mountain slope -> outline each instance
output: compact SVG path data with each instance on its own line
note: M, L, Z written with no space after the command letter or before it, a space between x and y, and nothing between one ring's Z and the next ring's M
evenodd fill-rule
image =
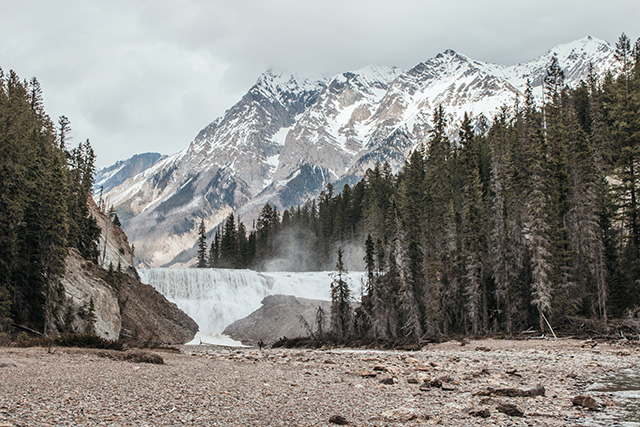
M119 161L109 167L102 169L96 173L94 186L96 194L100 194L100 191L107 193L113 188L123 183L128 179L141 173L151 167L156 163L167 156L157 153L144 153L137 154L126 160Z
M468 112L478 123L491 118L504 106L511 107L523 96L527 81L531 81L535 95L541 98L543 77L552 57L556 57L566 76L565 82L572 87L587 77L590 62L596 72L602 73L615 67L613 50L607 42L589 37L559 46L528 62L511 66L498 65L475 60L449 49L405 71L392 67L372 66L321 80L311 80L267 71L237 104L202 130L185 150L163 159L108 192L110 202L115 204L125 229L134 243L142 263L151 266L190 262L193 258L198 224L204 219L206 230L212 230L233 210L249 225L263 204L269 201L282 208L297 204L315 196L330 182L356 182L376 161L389 162L396 171L415 147L428 141L434 108L443 105L449 125L449 133L453 138L464 113Z

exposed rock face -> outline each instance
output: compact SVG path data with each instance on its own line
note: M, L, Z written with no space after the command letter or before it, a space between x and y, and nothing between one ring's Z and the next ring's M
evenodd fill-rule
M317 329L316 315L319 306L325 313L323 327L325 331L329 324L330 308L330 302L326 301L298 298L288 295L273 295L262 299L262 307L252 313L248 316L233 323L226 327L223 333L240 342L254 344L260 339L266 342L272 342L283 336L291 337L308 336L308 331L303 325L299 317L302 316L315 333Z
M61 311L58 320L62 324L66 312L73 313L72 328L77 331L88 331L88 318L86 314L93 300L95 319L94 332L102 337L114 340L120 338L139 343L168 344L180 344L190 341L198 330L198 325L187 315L164 297L151 286L141 283L138 279L122 273L110 273L83 258L76 249L70 249L66 262L66 273L61 280L65 293L65 309Z
M100 254L98 258L98 264L107 270L111 264L113 269L118 269L131 277L140 279L133 265L134 262L132 249L127 236L121 228L113 224L105 213L100 210L92 198L89 198L88 204L90 213L96 220L101 232L98 243L98 247Z
M120 332L120 337L126 339L132 339L137 342L152 343L181 344L191 341L198 330L198 324L174 304L170 302L150 285L144 284L131 277L120 290L119 299L121 303L122 328Z
M65 290L65 309L59 316L64 317L68 312L73 314L73 322L70 326L77 331L88 331L88 320L86 316L93 301L95 317L94 332L98 335L108 339L115 340L119 338L122 322L118 300L116 293L112 287L102 279L98 268L92 263L86 261L76 249L70 249L65 262L66 273L60 282ZM66 323L63 319L62 323Z
M95 333L99 336L113 340L121 338L136 342L178 344L190 341L198 330L196 322L170 302L151 286L140 282L137 272L133 266L133 255L126 235L119 227L115 226L97 206L92 199L89 199L89 210L101 228L99 243L99 258L100 266L84 259L76 249L71 248L65 262L65 274L60 280L64 294L63 300L49 330L54 330L59 326L74 331ZM110 265L113 271L108 271Z

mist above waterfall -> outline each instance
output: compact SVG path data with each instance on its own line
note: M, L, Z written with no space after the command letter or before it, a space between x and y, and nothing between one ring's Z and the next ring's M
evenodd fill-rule
M218 269L180 269L159 268L155 269L138 269L143 282L151 285L195 320L199 324L201 334L212 335L221 333L227 325L250 314L261 306L262 299L269 295L282 294L311 299L330 300L330 285L332 281L332 272L257 272L250 270ZM363 272L353 272L348 274L353 296L359 299Z
M273 256L260 264L260 270L268 272L279 272L283 271L296 272L302 272L320 269L329 271L334 269L337 259L338 248L343 249L343 262L348 271L364 271L364 239L361 243L345 242L338 242L329 250L330 254L327 262L319 263L316 246L317 238L315 234L299 226L294 226L279 231L275 238Z

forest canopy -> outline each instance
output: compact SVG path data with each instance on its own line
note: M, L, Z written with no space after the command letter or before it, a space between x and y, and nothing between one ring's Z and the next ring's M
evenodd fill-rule
M554 57L546 72L543 103L535 102L530 84L524 97L502 111L489 123L466 116L455 139L447 135L446 111L436 109L430 139L419 144L399 173L393 174L388 164L378 164L353 186L346 185L338 194L330 184L317 200L279 212L273 205L265 204L251 232L232 215L215 232L210 248L206 247L203 228L199 246L199 267L265 268L272 259L288 258L290 267L306 270L333 268L338 248L358 246L367 275L360 307L347 331L342 321L339 334L390 338L459 333L517 332L533 327L543 329L548 321L558 323L572 316L605 320L626 315L640 304L640 214L638 195L640 182L640 40L633 45L623 33L615 47L620 72L598 76L591 69L586 80L573 89L564 85L564 74Z
M88 140L68 149L70 121L63 115L55 124L44 110L42 90L36 78L22 81L13 70L6 75L0 68L0 332L17 325L46 333L46 325L53 325L61 316L57 311L64 297L64 290L57 280L64 272L68 247L75 247L87 260L98 261L97 241L100 230L89 211L87 202L92 190L95 154Z

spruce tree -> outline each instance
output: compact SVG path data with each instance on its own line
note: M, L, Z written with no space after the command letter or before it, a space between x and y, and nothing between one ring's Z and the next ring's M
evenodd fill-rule
M465 271L463 280L466 299L465 307L467 316L471 323L471 332L476 336L480 331L482 311L482 278L483 267L482 262L484 251L483 237L485 226L483 214L482 187L479 165L479 150L477 146L477 139L474 134L469 116L465 114L460 131L461 157L460 161L462 170L463 184L462 192L463 202L462 210L463 236L462 257L464 261Z
M343 252L341 248L338 248L336 265L336 269L333 280L331 284L331 329L334 336L340 341L342 341L350 337L352 326L352 319L353 317L350 303L351 297L348 282L348 273L344 265L343 258Z
M220 241L220 256L219 260L221 268L238 268L238 263L239 252L238 249L238 235L235 223L235 219L233 213L230 213L227 218L224 224Z
M206 252L207 248L206 241L206 231L203 219L201 221L198 228L198 244L197 259L196 268L207 268L207 259Z

